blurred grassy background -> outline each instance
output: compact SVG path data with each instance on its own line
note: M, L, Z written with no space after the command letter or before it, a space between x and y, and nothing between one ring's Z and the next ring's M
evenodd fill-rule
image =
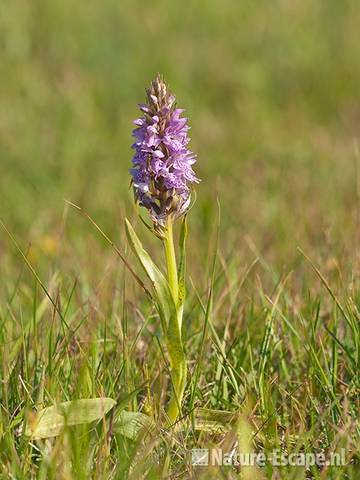
M192 128L192 148L198 155L197 170L203 181L197 190L198 200L192 213L193 245L206 244L217 211L216 194L220 197L222 212L221 240L224 251L230 253L236 248L246 253L251 245L277 266L296 258L296 245L321 254L324 245L353 251L357 227L357 141L360 116L360 57L358 53L358 27L360 20L360 7L357 0L326 0L230 1L168 2L160 0L104 1L75 2L68 0L2 0L0 8L0 217L23 244L31 242L39 260L48 254L64 259L65 244L73 243L77 258L86 258L93 247L95 233L73 214L64 220L64 197L81 205L117 240L122 225L120 221L125 211L131 215L128 169L130 165L132 120L137 114L136 105L144 98L144 89L157 71L162 72L190 117ZM9 244L1 234L0 245L3 254ZM65 223L67 237L60 237Z

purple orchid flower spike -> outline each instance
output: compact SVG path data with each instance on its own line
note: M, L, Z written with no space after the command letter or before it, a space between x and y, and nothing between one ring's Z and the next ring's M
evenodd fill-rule
M176 107L175 96L171 94L162 77L158 74L147 91L147 103L138 105L144 116L134 121L136 127L132 133L136 140L132 147L136 151L132 160L133 167L130 171L134 190L135 200L142 206L148 209L151 218L156 232L161 233L167 222L172 221L184 214L190 205L191 195L191 184L199 182L192 167L196 160L196 156L188 148L189 140L187 119L182 117L183 110Z

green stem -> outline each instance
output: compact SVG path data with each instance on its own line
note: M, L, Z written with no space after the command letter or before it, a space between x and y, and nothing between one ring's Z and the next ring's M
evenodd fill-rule
M176 324L168 325L169 331L167 340L170 359L172 386L172 391L167 413L170 425L175 423L181 411L181 407L186 381L186 361L183 349L181 334L182 312L182 307L179 307L179 288L177 266L173 235L173 224L169 218L166 228L166 234L164 240L165 253L167 268L168 280L170 291L174 300L176 312L176 318L169 319L169 323L175 320ZM174 343L174 326L176 333L175 338L177 338Z
M167 222L166 235L164 241L166 261L167 265L168 279L170 290L172 294L176 308L178 304L178 282L177 267L173 236L173 225L170 219Z

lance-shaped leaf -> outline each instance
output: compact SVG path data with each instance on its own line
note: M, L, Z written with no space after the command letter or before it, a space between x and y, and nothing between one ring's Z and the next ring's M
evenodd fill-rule
M150 417L140 412L130 412L122 410L115 416L113 424L113 428L115 432L120 434L132 440L138 439L139 435L142 434L153 431L155 426Z
M238 412L233 412L225 411L203 408L196 408L194 412L195 425L195 429L205 432L214 433L223 433L229 431L234 425L239 416Z
M142 244L128 220L125 219L126 234L130 245L134 253L138 259L145 272L152 284L155 293L157 305L163 328L166 333L167 323L168 325L168 320L171 316L176 315L176 308L166 279L163 274L153 261L147 251L143 248Z
M65 426L70 426L91 423L104 417L113 407L117 403L112 398L95 398L93 399L83 399L64 402L53 406L48 407L34 414L29 415L26 427L25 434L35 439L40 439L53 437L59 435Z
M178 320L176 315L170 318L167 333L167 346L170 359L171 373L171 377L174 393L171 398L168 410L168 415L171 421L175 421L179 410L181 406L183 396L186 384L186 372L187 374L186 358L182 343Z

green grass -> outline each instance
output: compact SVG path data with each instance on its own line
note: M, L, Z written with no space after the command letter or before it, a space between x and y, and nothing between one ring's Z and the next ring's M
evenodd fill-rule
M133 1L71 2L67 0L4 0L0 6L0 218L13 238L0 226L0 477L22 479L223 478L358 479L360 471L359 378L360 350L359 211L360 157L358 144L360 64L358 52L359 5L357 1L249 1L197 2ZM108 235L146 284L126 241L122 220L127 215L158 264L162 261L162 246L141 224L132 204L128 175L132 122L146 85L157 71L162 72L190 117L193 150L198 153L197 172L202 179L189 220L187 301L185 305L183 331L189 367L182 419L174 429L165 429L162 418L170 392L167 354L162 350L160 320L151 302L103 236L65 199L82 206ZM282 452L346 451L347 466L317 469L263 467L246 469L191 467L187 461L190 449L221 446L226 453L237 443L244 449L267 453L278 447ZM65 428L63 435L47 440L30 440L21 424L33 421L35 411L58 402L105 396L118 402L102 422ZM154 426L136 436L133 423L124 437L123 411L140 412L154 417ZM217 229L218 199L222 221Z

